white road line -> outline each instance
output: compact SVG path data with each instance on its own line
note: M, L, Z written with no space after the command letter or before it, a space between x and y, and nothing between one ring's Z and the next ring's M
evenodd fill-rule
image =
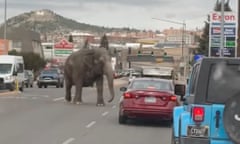
M48 95L41 95L29 94L25 94L22 96L29 97L46 97L46 98L50 96Z
M75 138L70 138L68 139L61 144L69 144L75 140Z
M116 107L116 105L113 105L112 108L115 109Z
M106 116L109 112L107 111L103 113L102 112L102 116Z
M5 99L10 99L15 98L17 97L11 96L1 96L0 98Z
M53 99L53 101L57 101L64 100L64 97L61 97Z
M95 123L96 125L96 121L94 121L90 122L87 126L86 124L86 128L88 128L92 127Z

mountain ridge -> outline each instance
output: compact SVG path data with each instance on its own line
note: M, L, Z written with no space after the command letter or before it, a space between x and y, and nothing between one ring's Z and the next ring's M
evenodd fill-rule
M23 13L16 16L12 17L7 20L7 25L8 29L14 28L18 27L23 28L30 30L38 31L40 33L48 33L61 32L66 33L77 30L87 32L89 32L101 34L108 32L117 31L140 31L136 29L122 28L109 28L101 26L93 25L80 22L77 21L69 18L64 17L58 14L51 10L47 9L40 9L42 10L37 10ZM0 30L1 29L5 26L2 23Z

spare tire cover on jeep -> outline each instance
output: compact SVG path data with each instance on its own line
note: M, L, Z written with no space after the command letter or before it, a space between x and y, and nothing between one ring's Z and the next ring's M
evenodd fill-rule
M232 141L238 144L240 144L240 93L238 93L238 94L228 99L226 103L225 104L224 112L223 117L224 126L226 131L228 135Z

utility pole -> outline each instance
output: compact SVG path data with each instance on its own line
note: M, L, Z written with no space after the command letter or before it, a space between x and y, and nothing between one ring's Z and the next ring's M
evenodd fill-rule
M7 51L9 50L6 50L7 48L7 0L5 0L4 13L4 50Z
M185 44L184 46L186 37L185 33L186 31L186 25L185 21L181 22L179 22L170 20L155 18L151 18L153 19L166 22L175 24L182 25L182 43L181 41L182 49L182 57L181 55L182 59L181 57L182 61L184 58L184 50Z
M153 19L162 21L176 24L181 25L182 25L182 39L181 46L182 52L181 57L181 61L184 65L183 70L183 78L186 79L187 75L187 62L188 64L187 60L186 55L187 57L186 50L183 50L187 48L185 48L186 34L186 25L185 21L181 22L174 21L170 20L155 18L151 18Z

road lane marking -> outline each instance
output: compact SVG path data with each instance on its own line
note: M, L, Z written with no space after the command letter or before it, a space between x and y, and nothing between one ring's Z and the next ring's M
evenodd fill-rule
M115 109L116 107L116 105L113 105L112 108Z
M92 127L95 123L96 125L96 121L94 121L90 122L87 126L86 124L86 128L88 128Z
M102 112L102 116L106 116L109 112L107 111L103 113Z
M23 94L24 97L43 97L48 98L50 96L48 95L42 95L28 94Z
M57 101L64 100L64 97L61 97L53 99L53 101Z
M68 139L61 144L69 144L75 140L75 138L70 138Z
M8 99L17 98L14 96L1 96L0 98L3 99Z

